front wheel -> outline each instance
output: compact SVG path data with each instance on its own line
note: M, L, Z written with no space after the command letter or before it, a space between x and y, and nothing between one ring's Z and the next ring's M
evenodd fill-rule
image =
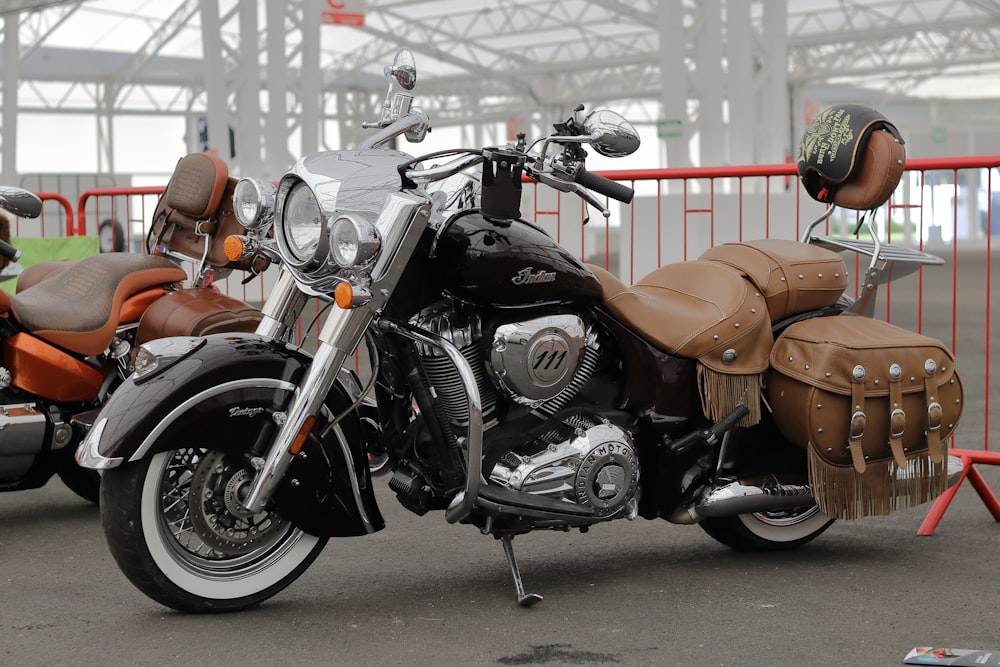
M751 552L762 552L794 549L807 543L819 536L835 521L821 512L818 507L814 505L807 508L757 513L750 513L729 517L707 518L699 524L707 534L723 544L737 550Z
M129 580L151 598L167 606L184 612L220 612L244 609L257 604L284 589L310 565L328 541L300 531L274 511L248 512L239 501L245 496L252 478L241 460L217 451L198 449L175 449L106 471L101 484L101 516L110 551Z

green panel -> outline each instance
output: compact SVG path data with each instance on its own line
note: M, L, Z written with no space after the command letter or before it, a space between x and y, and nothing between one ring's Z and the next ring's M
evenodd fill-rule
M12 293L15 291L17 277L24 269L38 262L71 259L78 259L99 253L99 241L97 236L70 236L68 237L34 238L25 238L21 237L12 239L11 243L21 251L21 256L18 262L5 268L0 275L0 288Z

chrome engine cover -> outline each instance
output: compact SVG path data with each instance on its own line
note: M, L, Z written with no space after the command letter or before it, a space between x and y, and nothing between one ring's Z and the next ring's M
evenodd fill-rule
M515 400L523 404L534 406L557 396L571 383L582 360L587 343L587 333L583 320L575 315L564 314L541 317L527 321L510 323L498 326L493 335L490 358L492 371L500 386Z
M555 499L593 508L599 517L608 519L625 509L628 515L633 515L635 510L633 501L638 485L640 469L633 441L627 432L613 425L603 423L577 430L575 437L548 446L534 455L526 456L508 452L494 468L490 476L491 481L522 492L542 495Z

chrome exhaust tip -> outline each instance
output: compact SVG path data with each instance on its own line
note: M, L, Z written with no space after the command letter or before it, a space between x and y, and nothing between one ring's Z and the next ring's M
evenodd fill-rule
M793 509L811 506L814 502L809 484L797 481L784 481L777 476L769 474L756 477L732 480L706 490L693 510L701 517L722 517L750 513Z

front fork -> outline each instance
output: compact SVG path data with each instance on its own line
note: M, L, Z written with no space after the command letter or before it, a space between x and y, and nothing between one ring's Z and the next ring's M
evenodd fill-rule
M353 353L373 318L373 312L365 307L346 309L335 307L328 316L318 337L319 343L317 351L287 410L272 415L280 427L262 462L256 461L257 473L252 486L243 503L248 510L256 512L265 507L292 461L304 444L325 399L332 388L347 357Z

